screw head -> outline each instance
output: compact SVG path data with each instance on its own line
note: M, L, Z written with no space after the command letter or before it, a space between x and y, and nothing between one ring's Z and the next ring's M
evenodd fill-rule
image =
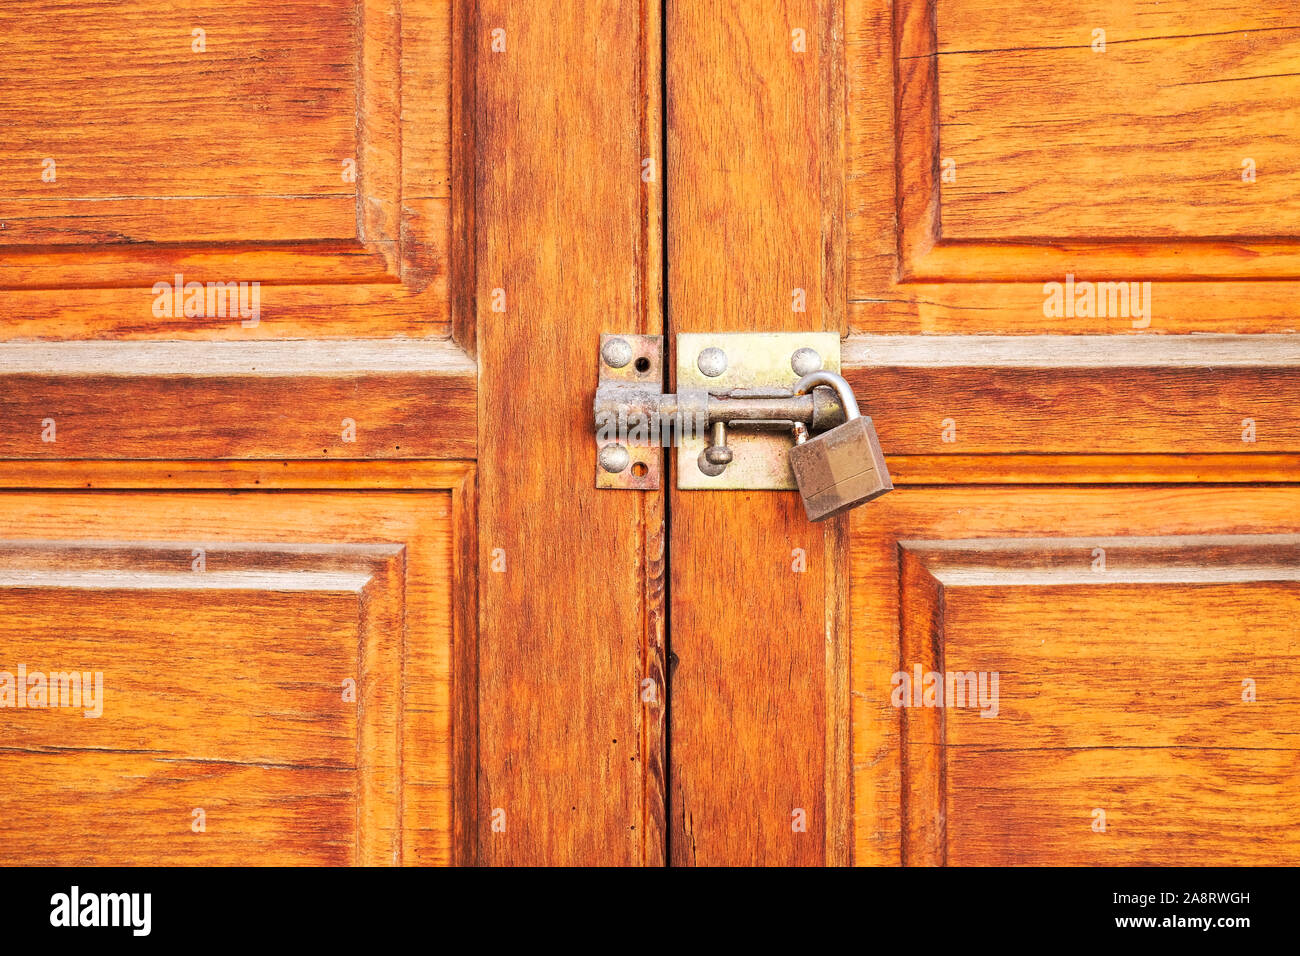
M600 467L609 473L616 474L625 470L630 462L630 455L628 451L623 445L615 443L601 447L598 457Z
M812 348L803 347L794 352L791 359L791 366L794 372L801 377L823 368L822 357Z
M702 374L709 377L718 377L726 371L728 364L726 354L719 347L710 347L702 350L697 359L697 366Z
M612 368L621 368L625 366L631 361L633 352L632 346L626 339L615 337L606 340L602 347L601 354L606 364Z

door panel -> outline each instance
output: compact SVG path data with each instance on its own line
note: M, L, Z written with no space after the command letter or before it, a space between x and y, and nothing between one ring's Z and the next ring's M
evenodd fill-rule
M1296 329L1292 304L1300 263L1294 232L1295 119L1288 105L1296 98L1300 33L1282 9L1192 0L1134 14L1130 5L1102 1L1049 7L1014 1L995 10L979 0L856 0L847 4L848 135L848 279L851 327L866 332L1264 332ZM1049 305L1044 283L1089 283L1153 283L1140 311L1121 303Z
M1287 107L1300 89L1293 71L1300 60L1300 29L1279 8L1202 2L1163 5L1138 15L1130 3L1074 3L1047 10L1026 0L991 6L976 0L941 0L935 11L939 153L946 158L962 157L956 177L939 185L943 237L955 240L1075 240L1250 238L1294 236L1297 215L1294 111ZM1242 183L1243 159L1255 160L1256 182Z
M1258 191L1260 162L1286 170L1296 145L1288 115L1293 29L1281 13L1192 0L1140 20L1113 3L1046 9L1013 3L994 13L977 0L863 0L838 4L669 5L667 27L669 331L844 328L843 371L876 424L899 490L837 522L809 526L794 494L670 491L672 720L669 848L674 862L857 863L1242 862L1295 852L1283 837L1232 850L1265 824L1294 823L1294 695L1284 692L1265 708L1239 699L1253 668L1275 686L1294 677L1295 642L1268 629L1295 612L1290 571L1276 581L1273 535L1299 533L1291 491L1249 487L1257 481L1294 481L1299 445L1294 304L1296 275L1287 171ZM889 680L912 658L944 660L1006 674L1006 709L994 720L962 711L892 709ZM1249 770L1238 739L1267 739L1276 727L1262 770ZM1089 578L1093 547L1115 550L1108 575ZM852 849L839 850L837 819L853 807ZM948 538L969 542L968 564L930 567L954 556ZM1214 479L1240 486L1199 491L1159 485ZM1048 537L1096 536L1074 577L1077 544ZM851 716L852 770L836 750ZM1093 809L1109 813L1110 827L1090 842ZM1212 834L1213 819L1238 809L1240 819ZM1107 48L1093 50L1092 28L1106 30ZM1255 159L1255 181L1243 180L1245 157ZM820 291L800 311L803 284ZM1162 675L1158 693L1140 661Z
M32 709L0 708L8 773L0 827L25 854L19 862L57 864L390 864L448 862L459 857L452 814L465 812L464 759L452 739L471 733L459 687L472 676L463 641L454 640L464 585L462 490L423 493L302 493L124 492L17 494L0 497L6 539L0 548L0 641L8 674L55 675L82 672L103 675L96 716L61 705L71 694L31 697ZM194 832L193 810L203 810L205 830Z
M472 220L473 82L465 4L448 0L74 3L51 0L0 11L0 119L10 133L0 154L0 482L0 588L10 619L0 643L4 658L75 657L107 678L105 715L94 721L56 711L0 711L20 745L3 757L18 773L0 817L15 845L37 845L42 862L444 863L474 860L477 723L475 469L477 402L468 224ZM190 831L192 807L207 808L207 832ZM205 551L206 570L191 571L192 549ZM356 680L356 702L343 700L342 680Z
M16 65L0 93L0 120L10 132L0 164L0 289L8 306L3 317L12 336L54 338L133 337L227 339L355 335L448 335L452 327L449 302L452 86L451 1L435 0L339 4L293 1L180 4L144 0L100 5L49 0L8 7L0 15L0 60ZM192 283L259 283L256 316L188 299Z
M353 155L356 136L357 45L361 6L238 1L218 4L132 2L100 6L51 2L9 7L0 23L7 54L26 61L27 74L6 85L0 108L10 137L0 172L12 190L0 212L11 224L5 231L5 245L135 242L349 239L356 237L355 198L344 187L335 158ZM30 175L55 148L54 181ZM101 101L84 100L84 84L93 77L103 84ZM177 97L203 90L202 110L178 105ZM218 163L176 162L177 157L210 155L217 146ZM102 51L114 50L111 72ZM101 123L86 119L102 110Z
M888 455L1025 454L1104 454L1128 456L1185 453L1293 454L1300 450L1300 421L1293 412L1300 397L1300 338L1288 335L852 335L845 339L842 358L846 375L876 423Z
M855 859L859 863L983 865L1281 862L1295 857L1295 721L1295 492L1260 482L1294 482L1298 471L1295 281L1300 274L1292 220L1296 28L1282 9L1194 0L1141 10L1107 0L1055 6L963 0L865 0L846 4L847 137L846 180L848 329L843 366L878 428L899 489L851 517ZM894 707L893 680L919 664L923 673L1000 673L1001 705L995 718L963 706Z
M1041 864L1103 865L1279 863L1300 855L1292 834L1300 820L1293 794L1300 783L1299 686L1300 539L1293 533L1300 495L1292 489L1172 488L966 488L938 490L905 489L856 514L852 524L853 584L855 780L858 862L970 865ZM944 688L925 696L930 673L944 675ZM942 700L951 673L956 696Z

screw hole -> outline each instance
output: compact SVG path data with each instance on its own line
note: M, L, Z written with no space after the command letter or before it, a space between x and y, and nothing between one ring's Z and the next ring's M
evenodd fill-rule
M635 367L638 372L643 373L649 371L651 364L649 359L645 357L639 357L635 363Z
M647 475L649 470L647 465L642 462L637 462L632 465L632 473L635 478L643 478Z

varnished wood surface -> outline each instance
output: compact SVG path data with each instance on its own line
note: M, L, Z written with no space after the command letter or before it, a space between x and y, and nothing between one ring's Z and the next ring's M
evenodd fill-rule
M0 520L0 578L13 652L103 655L116 673L159 658L156 683L185 687L196 668L257 673L199 684L180 708L144 684L102 723L22 714L0 759L25 786L62 795L0 815L11 839L84 828L108 834L93 861L188 862L303 862L708 864L1274 862L1295 856L1296 715L1294 617L1293 535L1300 447L1293 336L1295 330L1300 251L1293 233L1296 19L1280 7L1197 0L1140 8L1115 0L1061 6L946 0L668 4L662 60L659 5L588 2L532 11L499 0L244 4L186 8L208 24L206 55L191 53L187 12L141 0L114 9L44 0L0 13L0 43L20 69L0 91L12 147L0 154ZM603 331L690 333L709 330L842 330L846 373L875 421L899 491L830 526L808 525L795 494L676 492L596 492L589 409ZM1004 669L1003 715L894 711L880 693L905 650L937 650L955 667ZM261 282L261 320L154 316L150 285L176 275ZM1152 281L1150 321L1045 312L1044 282ZM340 666L360 647L376 650L362 669L368 713L343 716L289 671ZM216 790L227 795L203 845L172 810ZM192 538L215 542L203 585L170 567ZM1220 697L1243 668L1265 674L1252 707ZM241 690L287 692L296 714L242 707ZM48 862L86 862L54 837L39 844ZM1092 546L1110 554L1110 577L1092 580ZM1096 834L1089 814L1104 802L1112 827ZM57 182L39 179L47 151L59 162ZM1107 52L1089 48L1094 26L1107 29ZM1255 184L1240 179L1245 154L1259 165ZM98 46L122 50L108 75ZM72 95L96 76L100 100ZM404 659L391 643L405 619Z
M856 0L845 5L848 76L847 255L851 326L870 332L1077 333L1133 331L1130 316L1046 314L1043 285L1073 275L1085 281L1152 281L1152 315L1139 328L1153 333L1294 331L1294 285L1300 261L1288 209L1295 143L1290 119L1297 25L1283 9L1197 0L1141 9L1108 0L1052 7L1013 3L994 10L971 0ZM1092 50L1094 29L1106 30L1106 52ZM1242 181L1244 158L1256 163L1255 182Z
M467 481L473 486L474 463L454 460L388 461L341 460L337 461L90 461L86 460L0 461L0 488L7 490L26 489L181 489L185 490L224 489L267 490L362 489L413 490L462 487Z
M654 864L662 861L662 658L663 508L660 494L596 490L591 412L601 332L660 332L646 250L652 241L648 210L657 204L660 179L641 181L642 159L651 158L662 168L655 115L645 114L657 98L659 34L653 5L577 1L557 10L482 0L476 20L476 296L479 358L480 600L479 860L486 864ZM504 52L492 52L493 31L503 31Z
M348 238L356 235L356 195L339 175L341 160L354 154L360 5L330 7L292 2L260 3L253 0L179 5L138 1L106 5L46 2L7 6L0 16L1 56L11 65L0 100L0 123L8 130L0 175L6 185L0 206L5 245L80 243ZM42 160L56 160L56 181L42 181ZM194 51L193 29L205 29L204 52ZM177 90L194 97L185 108L177 109ZM113 70L102 59L105 49L118 51ZM87 96L87 82L95 80L100 97Z
M849 305L849 324L854 332L891 334L935 332L977 334L1080 334L1107 333L1146 334L1146 328L1158 333L1291 333L1300 328L1292 304L1300 293L1300 282L1182 281L1165 279L1152 285L1151 323L1144 329L1135 329L1133 316L1109 315L1083 320L1074 316L1045 314L1043 282L913 282L893 287L878 285L856 293ZM1073 266L1090 281L1105 281L1085 264L1061 264L1066 271ZM1124 278L1134 282L1144 277L1135 260L1125 264ZM1049 279L1063 282L1065 270Z
M249 843L270 849L265 862L312 862L314 847L285 847L295 827L315 830L320 844L351 848L354 863L389 866L401 861L401 705L403 634L401 547L205 549L205 571L192 571L192 549L16 545L0 548L0 579L13 606L6 616L5 650L19 660L41 662L77 661L104 673L103 713L90 721L75 710L18 710L6 712L7 742L34 765L50 764L68 778L108 787L93 764L81 766L77 754L138 753L138 771L120 778L117 799L84 807L74 799L60 801L55 813L131 819L125 828L139 834L141 847L133 853L110 824L92 832L113 834L76 847L39 815L50 812L41 790L15 792L10 798L40 810L19 815L18 825L47 834L34 849L41 862L181 862L188 856L220 864L238 858ZM185 782L188 768L210 764L296 770L302 778L302 806L310 806L319 775L334 789L329 771L349 770L353 785L348 803L357 823L331 833L291 814L260 833L220 826L225 812L236 818L262 802L253 774L245 778L249 791L214 792L213 840L196 845L172 807L172 827L151 812L155 787L164 810L166 789ZM357 684L351 702L342 696L343 681Z
M456 461L124 461L0 461L0 489L133 489L164 488L413 489L456 486L466 473L467 463ZM955 455L887 456L888 466L895 485L1060 485L1083 484L1294 483L1300 479L1300 455L1226 454L1196 455Z
M1225 454L1053 455L977 455L887 456L888 467L895 485L1028 484L1220 483L1295 482L1300 478L1300 455Z
M0 338L233 338L443 336L450 333L450 230L462 211L452 206L452 66L451 0L364 1L343 7L302 2L173 5L145 0L107 6L48 0L6 10L0 36L12 69L0 107L13 142L0 158ZM153 315L151 286L181 273L187 281L261 282L261 321L251 328L222 317ZM205 30L203 52L192 49L194 29ZM111 71L97 51L117 50ZM54 160L54 179L42 180L46 159ZM97 96L78 92L89 80Z
M873 863L1026 864L1199 864L1283 862L1294 857L1297 701L1294 692L1296 666L1297 492L1293 487L1106 487L901 489L852 517L853 680L856 862ZM919 663L927 669L1000 672L999 714L989 719L970 708L895 708L890 700L893 674ZM1254 703L1241 699L1247 677L1258 685ZM1093 830L1095 809L1106 811L1107 831Z
M1296 336L1134 336L853 335L844 340L843 367L867 415L872 416L887 455L1055 453L1059 454L1290 453L1300 450L1300 375L1296 367L1300 354Z
M140 458L369 457L384 458L465 457L474 453L476 368L453 342L377 341L323 343L149 342L0 343L0 455L10 458Z
M847 748L846 704L839 699L844 650L838 607L837 525L809 525L796 494L682 492L670 490L672 601L670 852L675 864L816 864L846 860ZM668 4L667 27L669 332L839 329L842 323L841 142L836 107L843 108L836 4L801 2ZM807 290L807 312L792 312L794 289ZM806 30L806 52L793 51L791 29Z
M0 577L5 585L7 662L26 662L32 670L89 669L105 672L104 716L94 721L62 710L0 710L7 725L4 759L14 775L0 819L13 835L11 845L34 846L46 862L154 863L445 863L459 858L452 817L464 786L453 736L473 735L458 686L469 639L456 612L462 593L470 592L456 538L463 533L464 490L458 486L433 493L69 492L13 494L0 497L5 542L0 549ZM360 712L343 706L342 679L356 678ZM191 831L191 810L207 809L207 833ZM67 840L69 827L88 833L91 843ZM193 549L204 550L205 568L194 570Z
M1093 0L1050 7L1024 0L995 5L971 0L939 0L935 19L940 154L958 163L957 181L939 184L943 237L951 239L1144 239L1293 236L1300 207L1293 105L1300 96L1300 18L1280 4L1189 2L1139 6L1114 0ZM1242 159L1255 160L1256 182L1242 182ZM1105 51L1093 48L1096 29L1104 29Z

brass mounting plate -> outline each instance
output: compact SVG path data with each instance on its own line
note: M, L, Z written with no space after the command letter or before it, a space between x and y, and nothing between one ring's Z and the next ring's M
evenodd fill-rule
M726 395L734 390L745 390L755 398L761 389L774 397L791 395L796 381L811 368L804 365L802 373L795 370L794 354L804 349L812 350L820 359L819 368L838 373L841 369L840 335L836 332L792 333L702 333L678 334L676 342L676 391L703 389L714 395ZM676 449L678 489L792 490L798 488L788 458L794 439L788 423L738 425L728 429L728 443L735 457L722 473L714 478L699 470L699 458L708 443L706 435L683 437ZM713 351L701 362L701 354L711 349L720 350L722 359ZM706 375L700 365L719 374Z

